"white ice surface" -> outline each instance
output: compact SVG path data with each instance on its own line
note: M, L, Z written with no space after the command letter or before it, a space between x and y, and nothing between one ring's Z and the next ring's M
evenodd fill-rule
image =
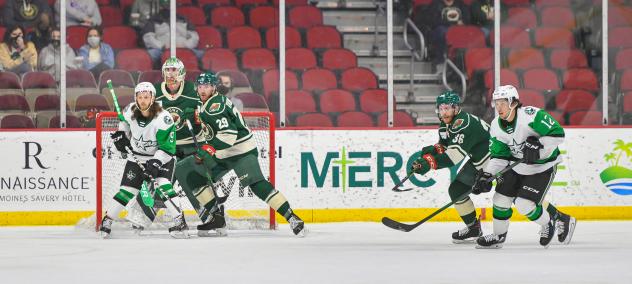
M229 236L224 238L193 238L186 240L176 240L161 232L148 236L136 237L128 233L113 232L113 239L99 240L94 232L78 231L71 227L0 227L0 283L228 283L516 283L632 283L632 222L585 222L579 221L571 244L567 246L555 242L547 250L538 245L538 226L532 223L518 222L511 224L505 247L499 250L476 250L472 244L456 245L451 243L451 232L461 227L461 223L427 223L408 233L395 231L377 223L308 224L311 233L304 239L294 237L286 224L276 231L229 231ZM482 226L486 232L491 232L491 223L487 222Z

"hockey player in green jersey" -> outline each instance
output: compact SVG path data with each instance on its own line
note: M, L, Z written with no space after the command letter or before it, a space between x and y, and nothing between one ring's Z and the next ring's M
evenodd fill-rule
M106 238L110 235L112 222L140 190L144 180L153 182L158 195L164 202L169 212L174 218L175 226L169 228L169 232L174 238L187 237L187 226L179 203L179 199L173 188L171 181L174 170L175 161L173 157L176 146L175 127L172 117L159 104L155 103L156 90L152 84L147 82L141 82L135 88L135 103L128 106L123 112L124 121L119 122L118 130L111 135L115 146L121 153L129 154L123 173L119 191L113 196L114 202L107 210L105 215L101 222L100 231L102 237ZM136 159L143 164L139 165ZM133 153L128 153L129 148ZM138 158L131 157L132 154Z
M471 189L474 184L477 170L483 167L489 158L488 147L489 141L488 124L477 117L464 111L460 107L460 97L454 91L446 91L436 98L436 111L441 121L439 129L439 143L422 148L421 155L413 164L412 171L422 175L429 171L454 166L469 158L463 165L456 178L450 185L448 191L451 200L455 201L455 208L466 225L466 227L452 234L453 243L461 243L472 242L482 234L480 222L477 218L474 204L468 196L460 200L455 200ZM475 190L474 195L482 192Z
M186 194L194 193L198 202L193 204L194 208L203 208L210 211L217 210L217 198L214 193L207 185L209 181L207 177L210 170L211 182L219 181L226 173L234 170L239 179L241 186L249 186L253 193L284 217L289 223L294 234L301 236L305 235L304 222L292 210L289 203L282 193L275 189L262 173L258 159L258 150L254 141L252 132L247 126L240 112L236 109L228 98L215 91L218 83L217 77L208 73L202 73L196 80L198 93L204 102L199 113L199 119L204 128L207 143L200 148L195 156L189 156L179 163L176 177ZM223 229L225 225L224 221L212 217L210 221L198 227L198 234L211 230Z
M176 155L179 160L195 152L195 147L190 133L184 123L184 118L192 116L199 103L199 99L197 95L194 82L185 81L186 72L182 61L175 57L170 57L164 63L162 67L162 73L164 81L154 85L157 91L156 100L160 102L163 108L170 113L174 121L176 129ZM195 132L199 131L198 127Z
M490 132L490 160L483 171L478 175L474 190L489 191L492 186L487 179L507 166L509 162L522 159L522 163L500 176L493 198L493 221L494 233L477 238L477 248L500 248L506 240L510 218L512 214L512 202L520 213L541 226L540 237L540 244L546 248L554 236L557 222L559 241L565 244L570 243L576 222L575 218L550 208L543 210L543 201L555 177L557 166L561 159L558 147L564 140L565 135L564 130L554 118L543 110L529 106L523 106L519 99L519 95L515 87L507 85L494 90L492 104L498 114L492 122Z

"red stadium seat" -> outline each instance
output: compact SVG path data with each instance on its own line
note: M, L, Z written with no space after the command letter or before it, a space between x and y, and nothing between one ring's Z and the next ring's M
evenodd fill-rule
M0 72L0 89L22 89L22 87L19 76L16 74L12 72Z
M200 26L196 28L199 36L199 40L197 48L200 49L219 48L223 48L223 41L221 33L217 28L210 26Z
M19 129L28 128L35 128L35 126L32 119L29 117L25 115L19 114L12 114L10 115L4 116L0 121L0 128L10 129L14 129L19 128Z
M622 102L622 108L623 112L628 113L632 113L632 92L626 92L623 97Z
M334 70L342 70L354 67L357 67L357 59L356 54L352 51L348 49L342 48L334 48L332 49L328 49L323 53L322 58L322 62L323 68Z
M549 69L541 68L535 68L527 70L523 74L523 84L525 88L537 90L542 91L549 91L551 90L556 91L560 90L560 86L559 79L555 72Z
M33 71L25 73L22 77L22 86L25 90L28 89L34 89L51 88L53 89L57 88L57 84L55 80L50 73L42 71Z
M0 96L0 113L23 112L29 112L30 108L27 100L23 95L10 94L6 95Z
M326 113L334 112L339 113L356 110L356 104L354 96L349 92L345 90L337 89L333 89L323 92L320 96L320 108L321 112Z
M196 81L198 76L203 72L199 70L186 70L185 79L185 80L194 82Z
M249 22L252 27L259 29L266 29L279 26L279 17L278 10L271 6L260 6L252 8L249 12Z
M393 126L398 127L411 127L415 125L415 124L412 117L407 113L403 111L397 111L393 113ZM377 120L378 124L378 126L382 127L386 127L387 126L388 116L388 112L384 112L379 115Z
M105 27L103 30L103 41L111 45L115 49L130 49L138 47L138 40L136 31L132 28L127 26L115 26L111 27Z
M228 28L240 26L245 26L245 17L241 10L238 8L230 6L225 7L217 7L212 10L210 20L211 18L211 25L214 26L224 28Z
M306 29L315 26L319 26L323 24L323 18L321 10L313 6L295 6L289 10L289 25L298 28Z
M530 1L531 0L502 0L502 4L504 5L511 6L527 6L531 4Z
M317 65L317 60L315 55L313 51L309 49L303 48L290 48L292 49L287 49L286 54L286 68L293 70L304 70L316 67Z
M619 84L618 86L620 91L632 91L632 69L627 69L623 70L618 80Z
M286 49L293 48L297 48L302 47L302 43L301 36L300 32L294 27L286 26L286 32L285 36L286 40L285 45ZM265 34L266 40L266 44L267 48L272 49L278 49L279 43L278 27L272 27L267 30Z
M250 88L251 86L250 80L248 78L245 74L238 70L224 70L217 72L217 76L226 75L230 77L232 81L232 86L235 88L239 88L246 87Z
M514 69L528 69L532 68L545 67L544 57L541 50L537 49L529 48L524 48L520 49L513 49L509 51L508 58L508 62L509 68Z
M342 37L338 31L335 26L315 26L307 30L307 36L306 34L307 42L307 48L338 48L342 47Z
M369 89L362 92L359 98L360 108L361 111L369 113L379 113L387 111L388 103L388 95L387 90L383 89Z
M588 66L586 55L582 51L578 49L568 49L562 48L560 49L553 49L550 54L550 67L560 69L579 68L587 68Z
M524 104L526 106L531 106L543 109L545 108L546 104L544 96L538 91L527 89L519 89L518 91L520 98L520 102Z
M578 111L569 115L569 125L591 125L595 126L600 125L604 125L602 121L603 117L602 112L598 111Z
M234 96L236 98L237 98L242 101L244 109L270 110L269 109L268 104L267 105L266 100L262 95L255 93L245 92L247 93L241 93Z
M241 61L243 69L254 70L267 70L277 68L277 64L275 56L271 50L263 48L252 48L244 51L241 56Z
M539 47L548 48L575 48L575 40L573 34L568 30L564 28L550 27L543 27L535 30L535 45Z
M523 29L527 29L534 28L538 26L537 17L535 13L530 8L526 7L513 7L508 10L508 14L507 18L503 24L508 25L514 27Z
M87 44L87 35L88 27L82 26L68 26L66 32L67 42L73 49L78 50L82 45Z
M99 89L107 88L107 80L112 80L113 87L120 87L122 86L134 88L135 87L135 83L131 74L125 70L111 69L113 70L106 70L101 73L99 77Z
M286 0L285 3L286 6L300 6L307 5L307 0ZM273 5L276 7L279 5L279 0L272 0Z
M337 82L336 75L331 71L327 69L317 68L313 68L304 72L302 76L302 89L312 92L321 92L328 89L333 89L337 88Z
M632 68L632 48L628 48L620 50L616 52L615 63L615 68L618 70L626 69L628 68Z
M468 78L472 78L473 73L476 71L487 70L492 69L493 65L493 50L490 48L475 48L471 49L468 49L465 54L465 65L466 71Z
M523 28L519 28L510 26L501 26L500 32L501 46L504 48L523 48L531 46L531 41L530 36L528 31ZM490 39L492 48L495 42L495 38L494 31L491 31Z
M354 68L350 68L344 71L341 76L340 84L342 88L353 92L357 92L362 91L368 89L373 89L378 88L377 78L374 73L370 69L362 67L358 67Z
M237 7L247 6L266 5L268 4L268 0L234 0Z
M594 72L590 69L586 68L577 68L575 69L570 69L565 72L563 78L563 85L565 89L581 89L593 92L597 92L599 89L599 83L597 77Z
M295 121L295 126L300 127L333 127L333 124L329 116L322 113L309 113L298 116Z
M95 2L100 6L105 6L110 5L110 0L96 0Z
M339 115L336 120L336 125L339 127L371 127L376 126L371 116L363 112L351 111L350 112L346 112Z
M206 25L206 17L204 12L201 8L193 6L179 6L181 7L177 7L177 14L182 15L187 18L189 22L195 26L202 26Z
M576 27L575 15L571 9L567 7L549 7L542 10L540 15L542 26L549 27L557 27L569 29L572 29Z
M622 27L628 27L632 26L632 8L624 6L610 5L609 7L608 20L608 24L609 28Z
M118 52L115 59L117 68L129 71L144 71L153 69L153 63L148 53L145 49L136 48L134 49L125 49Z
M230 0L197 0L198 5L201 7L203 7L207 5L216 6L227 6L232 5L232 1Z
M138 82L149 82L153 84L158 83L163 81L162 71L160 70L150 70L148 71L144 71L140 73L138 78Z
M262 47L261 39L259 31L249 26L243 26L239 27L233 27L227 30L227 43L229 49L238 49L257 48Z
M557 109L567 113L575 111L584 110L592 110L596 109L596 104L595 97L587 91L581 90L563 90L555 97L556 105Z
M540 10L546 7L553 6L559 6L566 7L570 8L571 2L570 4L570 0L535 0L535 3L536 9Z
M517 75L514 70L506 69L501 69L500 76L500 85L512 85L517 88L521 85ZM485 74L484 79L486 88L490 89L494 87L494 70L488 70Z
M111 6L100 6L99 9L101 15L102 21L102 26L105 27L115 26L119 26L123 25L123 14L121 9L117 7Z
M67 114L66 117L66 127L69 128L80 128L82 127L80 119L76 116L71 114ZM59 115L55 115L49 120L48 127L51 128L60 128L60 117Z
M199 65L197 57L194 52L190 49L184 48L177 48L176 50L176 54L177 58L181 60L184 64L185 70L192 70L196 71L199 70ZM170 56L170 52L163 52L161 56L161 62L165 62Z
M237 58L234 52L228 49L220 48L212 48L206 50L202 58L202 68L205 70L211 70L215 72L222 70L235 70L239 69L237 63Z
M632 47L632 37L630 36L632 33L632 27L618 27L610 29L608 39L610 48L627 48Z
M66 86L69 88L97 88L96 81L93 75L90 71L83 69L75 69L73 70L67 70L66 75L67 80Z
M562 125L566 125L567 124L565 119L564 117L564 113L560 111L552 110L554 111L547 111L552 118Z
M279 90L279 69L273 69L265 72L262 77L263 85L263 90L265 98L270 98L273 94L277 94ZM290 70L285 70L285 86L286 90L291 90L298 89L298 80L296 74Z
M75 111L79 112L80 111L84 111L89 110L95 108L99 110L103 110L106 111L111 109L105 97L99 94L85 94L78 97L75 106Z
M34 105L34 111L36 112L47 111L58 111L60 108L60 96L56 94L50 94L48 95L41 95L36 98ZM70 110L68 106L65 108L69 111Z
M288 90L286 93L286 110L290 115L298 113L305 113L316 112L316 105L315 101L313 97L309 92L302 90Z
M484 34L478 26L451 26L446 35L446 41L448 45L452 48L479 48L486 47L486 42Z

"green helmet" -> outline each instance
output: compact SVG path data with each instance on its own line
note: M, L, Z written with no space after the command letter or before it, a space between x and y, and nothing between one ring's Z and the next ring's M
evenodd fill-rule
M460 99L459 95L455 92L451 90L447 90L442 93L437 97L436 101L436 105L437 109L441 104L446 104L456 106L460 105Z
M212 72L203 72L197 77L196 82L196 86L199 85L209 85L216 86L219 84L219 80L217 76Z
M170 68L176 68L176 74L172 74L170 75L175 76L176 80L176 81L181 82L185 79L186 73L183 62L178 59L179 58L173 57L169 57L164 63L162 67L162 74L165 81L167 80L167 69Z

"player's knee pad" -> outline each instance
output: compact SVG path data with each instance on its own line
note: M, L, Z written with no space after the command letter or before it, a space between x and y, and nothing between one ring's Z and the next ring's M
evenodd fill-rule
M206 186L199 187L194 190L193 189L193 194L197 200L202 206L207 207L207 205L213 201L216 197L214 192L210 185L206 185Z
M160 179L156 182L158 183L158 190L160 194L160 197L164 200L172 198L176 196L177 195L173 187L173 186L168 180L164 179Z
M456 209L460 216L464 216L470 214L475 211L475 207L473 202L469 197L464 200L455 203L454 207Z
M513 202L513 198L504 195L500 193L496 192L493 197L493 218L499 220L508 220L512 215L512 211L511 207Z
M530 214L536 207L537 206L533 201L519 197L518 197L515 202L516 207L519 213L526 216Z

